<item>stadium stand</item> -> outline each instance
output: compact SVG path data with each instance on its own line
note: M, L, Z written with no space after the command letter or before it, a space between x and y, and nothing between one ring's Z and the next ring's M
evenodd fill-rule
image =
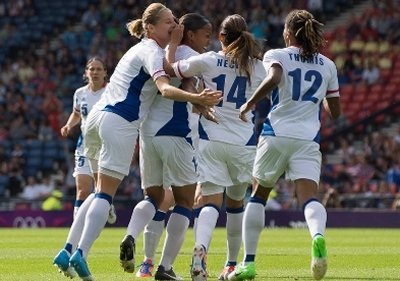
M245 17L253 34L264 44L265 49L282 46L283 16L292 8L307 8L313 11L320 20L336 22L333 29L326 34L329 43L325 51L338 64L344 117L336 122L331 122L326 115L322 114L322 148L327 155L323 169L321 184L321 196L329 207L364 207L387 208L400 189L399 170L399 160L400 132L396 126L400 112L400 65L399 44L400 6L398 0L380 1L308 1L304 0L292 1L194 1L172 0L166 2L178 17L191 10L204 14L217 26L227 14L238 13ZM72 108L72 96L76 88L83 85L82 76L86 59L94 54L104 58L110 75L119 57L136 41L125 31L125 22L138 17L142 9L150 1L138 0L115 1L97 0L22 0L18 1L1 1L0 6L0 63L2 71L0 75L0 179L0 209L10 209L18 205L3 202L13 200L18 203L28 178L32 176L38 179L49 176L52 185L61 180L66 200L75 190L71 180L72 156L78 131L68 140L60 139L59 130ZM140 184L137 163L133 163L131 175L124 180L116 199L123 201L139 200L141 196ZM284 208L293 208L293 187L283 179L277 186L277 199ZM368 75L364 72L367 61L376 66L379 74L377 81L369 85L364 80ZM374 205L361 199L372 194L372 198L388 197L387 201L375 200ZM352 21L337 21L346 13L351 15ZM352 150L345 159L343 149L344 143ZM212 40L211 49L219 49L218 40ZM260 109L258 113L260 123L266 114Z

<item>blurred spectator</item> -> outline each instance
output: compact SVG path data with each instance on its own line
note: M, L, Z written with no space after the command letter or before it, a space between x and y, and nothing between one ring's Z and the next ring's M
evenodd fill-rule
M48 194L44 192L43 188L37 182L36 178L32 176L30 176L27 178L27 182L23 189L23 191L20 195L21 198L28 200L34 200L42 198L45 196L49 195Z
M395 159L395 161L392 166L391 166L387 172L386 177L388 183L390 188L391 192L394 193L400 192L400 159Z
M9 172L9 177L8 184L6 190L8 197L13 198L17 197L23 190L22 186L23 182L23 178L21 174L21 170L15 169L17 168L11 168Z
M374 84L379 80L380 76L380 72L378 67L377 66L375 61L373 60L368 60L364 69L362 73L362 78L364 82L368 85L370 85Z
M101 19L101 14L99 10L97 8L95 4L91 4L89 7L89 9L83 14L82 19L82 24L89 29L93 29L94 28L100 23Z
M55 211L62 210L63 208L62 202L61 200L63 196L62 192L59 190L55 190L50 193L50 194L43 202L41 207L43 211Z

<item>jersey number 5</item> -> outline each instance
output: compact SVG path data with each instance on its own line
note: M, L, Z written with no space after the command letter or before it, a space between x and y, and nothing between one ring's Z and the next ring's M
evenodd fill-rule
M246 101L246 97L245 96L246 92L246 88L247 78L243 76L237 76L233 82L226 99L227 102L235 103L236 105L236 109L240 108ZM226 75L222 74L217 77L216 77L211 80L217 84L217 90L222 91L222 93L225 93L225 89ZM217 103L217 106L222 107L223 103L222 99L218 105Z
M319 100L314 95L318 90L322 83L322 75L317 71L313 70L309 70L305 72L304 79L306 81L313 81L311 86L304 94L301 98L301 101L310 101L317 104ZM288 72L288 75L293 77L292 100L298 101L300 99L302 78L302 73L300 68L295 69L295 70Z

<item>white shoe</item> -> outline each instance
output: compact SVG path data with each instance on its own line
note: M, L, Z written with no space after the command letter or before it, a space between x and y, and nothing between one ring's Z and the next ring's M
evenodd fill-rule
M110 205L109 213L107 222L110 224L114 224L116 222L117 218L116 212L114 206L115 205Z
M205 248L201 245L196 244L193 250L192 263L190 272L191 274L192 281L207 281L206 260L206 252Z

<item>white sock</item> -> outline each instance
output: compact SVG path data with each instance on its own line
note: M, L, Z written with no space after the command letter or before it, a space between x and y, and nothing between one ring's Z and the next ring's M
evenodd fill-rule
M199 216L197 224L196 235L196 244L204 245L202 246L206 247L207 252L208 251L210 243L211 243L212 234L214 230L219 216L219 212L215 207L207 205L205 205L202 209Z
M312 238L317 234L320 233L318 234L325 235L327 216L326 210L325 208L320 202L316 201L312 201L308 203L307 204L304 209L304 214L309 230L310 234Z
M228 261L233 262L237 261L238 254L241 246L242 240L242 224L244 212L236 213L228 213L227 211L227 221L226 225L227 231L227 247L228 251L227 256Z
M196 241L196 234L198 222L198 218L201 211L201 209L202 207L198 208L197 208L193 210L193 217L194 215L193 224L193 229L194 237L194 241Z
M154 256L164 229L165 221L166 220L156 221L153 218L146 226L144 230L143 237L143 243L144 247L145 259L150 259L154 262Z
M82 232L84 227L86 214L94 198L94 193L91 193L78 209L78 212L75 214L73 222L70 228L68 236L66 242L72 245L72 253L74 252L81 237Z
M106 224L110 207L110 203L106 199L102 198L95 197L90 207L87 212L85 220L85 224L83 230L81 239L77 247L82 250L84 258L87 257L91 247L100 234L105 225Z
M255 255L259 239L260 234L263 229L265 225L265 206L262 204L253 202L249 202L245 209L243 221L243 235L244 249L245 255Z
M135 240L137 238L139 234L143 231L144 227L151 221L154 216L156 212L156 208L155 208L154 204L147 200L143 200L137 204L134 209L132 213L130 221L127 228L127 234L132 236Z
M75 219L77 214L80 207L75 206L74 208L73 215L73 219Z
M175 206L174 210L171 215L168 221L166 229L167 233L166 238L163 249L160 265L163 265L166 270L169 270L174 262L179 252L184 241L185 235L187 231L190 222L191 210L185 209L187 212L187 216L179 213L176 213L175 210L177 206Z

